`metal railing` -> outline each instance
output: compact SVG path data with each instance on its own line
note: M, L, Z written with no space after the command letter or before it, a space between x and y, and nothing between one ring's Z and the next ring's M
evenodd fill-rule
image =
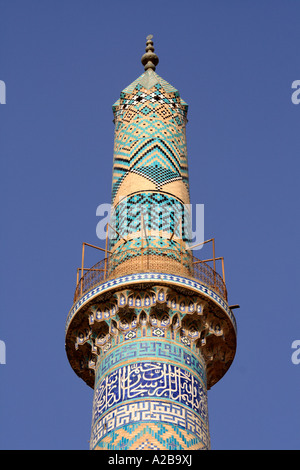
M191 252L184 250L177 250L162 248L152 248L148 247L140 250L125 250L114 253L107 254L106 258L98 262L90 268L84 268L83 266L77 270L77 284L73 302L75 302L88 291L105 281L105 280L128 274L133 274L139 272L159 272L187 276L199 281L209 288L213 289L223 298L227 301L227 292L225 283L224 268L224 258L214 258L210 260L200 260L193 256ZM223 278L207 263L213 261L215 266L215 260L222 260L222 266ZM79 273L82 275L79 280Z

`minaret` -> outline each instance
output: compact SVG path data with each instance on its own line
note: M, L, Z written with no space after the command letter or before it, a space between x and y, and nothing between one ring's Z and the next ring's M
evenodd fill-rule
M113 107L115 129L112 190L112 210L104 258L91 268L84 267L84 242L82 263L78 276L74 302L67 319L66 328L66 352L72 368L94 391L90 449L101 450L151 450L202 450L210 448L210 441L207 400L207 390L220 380L232 363L236 348L236 324L232 309L228 304L224 273L224 259L216 257L214 239L203 241L212 243L212 259L199 261L193 254L191 243L191 221L186 140L187 106L178 91L155 72L158 60L153 47L152 36L147 36L146 53L141 57L145 72L121 92L120 97ZM222 262L222 276L216 272L217 260Z

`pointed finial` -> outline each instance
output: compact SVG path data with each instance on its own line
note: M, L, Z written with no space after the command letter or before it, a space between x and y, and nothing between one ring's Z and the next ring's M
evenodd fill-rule
M141 61L144 66L145 71L149 70L147 69L152 69L154 72L159 61L158 56L154 53L153 40L152 42L153 35L148 35L146 39L147 39L146 48L146 52L142 57Z

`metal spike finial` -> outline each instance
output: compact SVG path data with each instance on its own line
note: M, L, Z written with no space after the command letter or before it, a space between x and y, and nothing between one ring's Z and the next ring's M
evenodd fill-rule
M152 42L153 36L151 34L147 36L146 50L145 48L146 53L142 56L141 61L144 66L145 71L149 70L147 69L152 69L154 72L159 61L158 56L154 53L153 40Z

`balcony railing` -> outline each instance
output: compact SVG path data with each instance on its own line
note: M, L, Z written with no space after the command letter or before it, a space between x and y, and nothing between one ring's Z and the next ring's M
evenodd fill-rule
M107 258L103 259L90 268L84 268L83 266L77 270L77 284L73 302L75 302L88 291L100 284L106 280L128 274L133 274L139 272L159 272L187 276L199 281L206 286L217 292L221 297L227 301L227 293L224 275L224 258L214 258L210 260L200 260L193 256L190 252L185 250L181 251L163 248L160 250L156 248L145 248L139 251L135 250L127 250L117 253L111 253ZM222 260L222 266L223 278L207 263L213 261L215 266L215 260Z

